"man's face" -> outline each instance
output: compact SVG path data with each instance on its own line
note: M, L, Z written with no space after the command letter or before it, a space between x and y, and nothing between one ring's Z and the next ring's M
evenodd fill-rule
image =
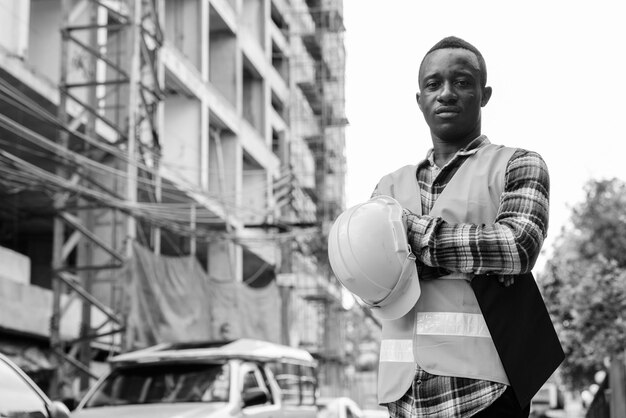
M487 87L483 89L481 85L481 76L477 57L470 51L459 48L448 48L434 51L426 56L420 69L419 80L420 92L417 96L419 108L422 112L434 138L450 143L466 143L480 135L480 123L481 107L487 104L491 94L491 88Z

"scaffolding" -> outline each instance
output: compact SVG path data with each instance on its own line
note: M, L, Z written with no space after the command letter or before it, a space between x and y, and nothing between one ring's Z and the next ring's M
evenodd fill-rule
M292 121L296 135L303 137L315 159L316 184L309 192L318 204L318 219L322 219L326 229L343 209L345 205L343 178L345 177L345 146L344 129L348 122L345 113L345 54L343 36L345 30L342 17L342 0L305 0L306 9L294 8L301 23L297 29L290 34L303 47L294 58L296 81L299 92L306 100L309 108L295 107ZM309 16L312 22L306 21ZM313 122L314 129L310 129Z
M121 209L101 200L94 205L93 197L85 193L74 194L66 190L57 193L54 200L57 213L54 224L53 290L54 302L51 330L52 347L62 360L58 380L62 383L72 367L80 372L82 389L86 388L93 375L89 367L94 345L106 343L111 349L124 350L133 346L125 332L124 303L120 289L113 290L114 295L104 296L97 285L123 272L124 261L132 255L132 242L140 240L159 253L161 247L162 227L188 237L190 250L195 253L197 236L217 238L213 231L197 230L200 223L207 222L223 233L222 239L234 239L225 199L224 179L219 178L218 200L223 201L226 220L216 220L215 216L193 205L186 207L188 214L172 221L173 214L164 212L162 179L159 174L159 139L162 129L163 66L159 61L159 50L163 42L162 27L163 3L158 0L78 1L64 0L63 5L61 95L58 118L61 125L70 127L60 131L59 145L72 150L72 136L79 132L100 143L84 145L81 154L93 160L106 159L110 154L102 151L102 141L124 152L124 160L119 167L126 175L116 181L126 183L111 185L105 195L118 195ZM325 234L328 225L343 207L343 178L345 170L343 127L346 122L343 106L344 75L343 26L341 19L341 1L323 2L307 0L305 10L294 9L296 13L306 12L313 20L313 29L297 35L315 64L312 85L302 82L297 85L313 111L316 130L304 138L315 159L315 184L313 188L299 187L289 168L274 184L276 204L272 211L288 206L296 216L284 231L283 241L300 234L291 231L291 227L317 225ZM80 338L68 340L63 335L63 294L79 297L83 304ZM316 307L321 333L320 346L325 347L336 310L331 297L305 296ZM74 184L93 191L97 176L91 169L71 170L61 165L56 174ZM209 134L216 148L218 174L224 175L224 163L221 159L221 131L213 127ZM92 314L94 307L105 319L94 328ZM312 214L302 200L313 201L316 212ZM318 283L313 293L322 294L326 285ZM330 358L329 350L318 350L325 358ZM290 121L298 126L298 111ZM107 228L97 227L107 217ZM147 210L146 201L155 204ZM297 67L299 63L297 57L292 63ZM97 233L112 234L105 238Z
M168 47L163 40L164 0L62 0L63 13L59 102L46 102L0 78L0 98L19 114L0 113L0 129L12 135L0 139L0 190L3 196L15 196L14 213L23 212L22 195L35 196L53 229L51 346L59 359L52 397L62 397L66 389L75 394L75 377L79 375L81 390L94 378L93 357L135 348L125 319L128 307L123 290L134 241L159 253L178 246L186 254L202 254L201 244L221 242L243 246L250 241L276 244L282 254L281 272L294 276L299 267L292 262L293 252L310 255L309 236L323 239L326 227L343 206L343 176L346 168L343 153L343 98L344 66L341 15L341 2L292 1L286 9L292 19L309 21L302 27L291 26L283 31L290 44L302 45L298 53L287 57L287 67L278 55L272 62L279 75L295 83L291 103L281 103L272 96L272 106L287 123L289 135L299 138L300 153L294 151L295 143L278 132L272 135L272 149L284 166L272 185L259 185L271 195L263 209L238 206L225 184L222 146L226 147L233 135L212 110L206 126L216 169L208 187L174 182L163 174L167 161L161 159L161 145L167 142L162 128L164 95L183 86L164 76L163 51ZM282 287L284 301L290 300L292 309L305 300L310 323L316 326L311 349L328 360L332 357L326 343L340 341L327 330L339 326L338 297L325 289L331 285L328 271L315 267L306 275L323 280L295 279L291 284L304 290L296 293ZM263 219L264 235L242 236L233 227L239 214L254 211L254 219ZM74 326L71 310L80 304L80 330L68 333L68 326ZM289 329L294 320L284 315L283 342L290 344ZM300 70L312 72L306 81L293 75ZM215 4L204 10L211 20L216 16ZM207 91L212 94L220 80L209 80ZM223 26L229 25L227 6ZM264 171L253 166L248 172ZM229 32L229 43L236 35ZM300 156L310 158L305 164Z
M60 129L58 144L67 151L73 147L72 133L82 130L86 138L106 141L124 150L126 158L125 196L120 196L129 207L137 202L139 169L137 161L142 161L153 175L158 173L160 127L158 117L161 107L163 73L159 63L159 51L163 38L160 19L160 3L156 0L81 1L62 0L60 98L58 120L65 129ZM68 385L67 376L72 374L68 364L80 372L80 389L86 389L95 376L90 369L93 343L106 341L119 350L124 346L123 332L125 328L121 300L104 303L93 294L97 283L108 279L106 272L124 267L124 260L132 254L132 244L137 234L137 221L131 213L124 216L125 230L121 230L118 208L96 205L84 196L61 190L54 198L55 209L53 255L53 312L51 320L51 346L61 361L57 371L57 383L51 386L58 388ZM62 332L64 307L77 295L82 301L80 336L69 341ZM71 184L90 188L98 184L94 172L87 167L71 172L64 165L58 165L57 175ZM101 163L110 156L87 142L83 142L81 154ZM155 187L147 192L153 194L157 203L161 197L159 174L150 178ZM99 236L97 225L103 218L108 225L109 237ZM104 314L105 320L94 328L92 317L93 308ZM152 232L155 248L159 248L160 232L158 228ZM107 191L116 196L121 185L114 184ZM70 295L63 304L62 295ZM68 260L73 253L76 260Z
M345 207L345 144L344 129L348 122L345 115L345 63L343 9L341 0L301 0L293 2L292 26L288 28L293 54L291 60L294 85L290 117L294 146L304 145L308 151L294 152L294 167L307 167L306 156L312 156L314 178L303 187L307 198L315 202L318 234L314 249L319 260L317 275L305 274L300 277L295 297L306 306L302 308L302 321L315 330L304 335L301 343L320 360L320 376L324 396L342 396L341 389L348 386L344 380L345 352L341 342L346 340L342 332L344 319L340 288L332 276L329 266L324 263L326 252L326 239L330 225ZM299 246L304 254L311 250L304 241L298 241ZM301 267L301 271L313 270Z

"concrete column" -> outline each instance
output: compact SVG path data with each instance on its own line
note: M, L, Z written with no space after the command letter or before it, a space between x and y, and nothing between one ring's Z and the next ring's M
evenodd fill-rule
M237 115L243 115L243 91L244 87L243 66L243 55L241 47L241 43L238 38L236 42L235 65L235 91L236 95L235 104Z
M268 69L272 69L272 49L271 36L269 28L271 20L271 1L259 0L262 2L260 6L263 11L263 25L264 29L263 34L262 43L267 61ZM272 129L270 121L270 111L265 111L263 116L264 120L263 124L264 130L262 133L267 145L271 150L272 142ZM264 100L263 107L268 110L272 108L271 101L271 87L268 79L263 81L264 95Z
M200 119L200 174L199 172L200 180L200 187L204 190L209 190L209 180L211 167L210 160L210 154L209 113L210 113L207 102L201 102Z
M210 146L209 127L209 112L208 103L201 101L200 118L200 187L204 190L208 190L209 186L209 150ZM210 5L209 0L201 0L201 31L200 35L201 55L201 72L202 80L207 83L210 81L210 28Z
M266 8L266 0L243 0L241 14L241 22L247 31L249 31L259 42L263 48L265 45L266 27L266 21L267 17Z
M200 14L199 49L200 69L202 80L208 83L209 79L210 48L209 44L210 24L209 14L210 16L210 9L209 0L201 0L200 7Z
M622 355L618 355L611 361L609 373L609 387L611 391L610 404L610 417L621 417L626 416L626 350Z

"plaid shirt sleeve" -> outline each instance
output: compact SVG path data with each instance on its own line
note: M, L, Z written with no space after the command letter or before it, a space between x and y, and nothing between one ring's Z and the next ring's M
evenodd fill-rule
M504 190L495 223L490 225L462 224L451 224L438 217L411 214L407 215L407 221L409 241L415 254L425 265L463 273L513 275L529 272L533 267L547 233L549 205L549 176L546 164L539 154L529 151L518 149L511 158L507 166Z

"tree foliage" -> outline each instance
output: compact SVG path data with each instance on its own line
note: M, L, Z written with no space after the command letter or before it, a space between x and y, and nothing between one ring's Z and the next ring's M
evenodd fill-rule
M589 181L585 189L587 198L578 206L574 209L572 218L575 231L580 232L579 247L580 255L584 258L591 259L598 255L603 255L606 259L616 261L619 267L626 267L626 182L616 179L609 180Z
M603 368L603 360L623 352L626 347L626 210L626 183L616 179L589 181L585 188L586 196L584 201L574 208L570 226L562 231L551 258L539 278L546 301L567 356L561 368L561 375L571 388L580 389L592 382L594 373Z

